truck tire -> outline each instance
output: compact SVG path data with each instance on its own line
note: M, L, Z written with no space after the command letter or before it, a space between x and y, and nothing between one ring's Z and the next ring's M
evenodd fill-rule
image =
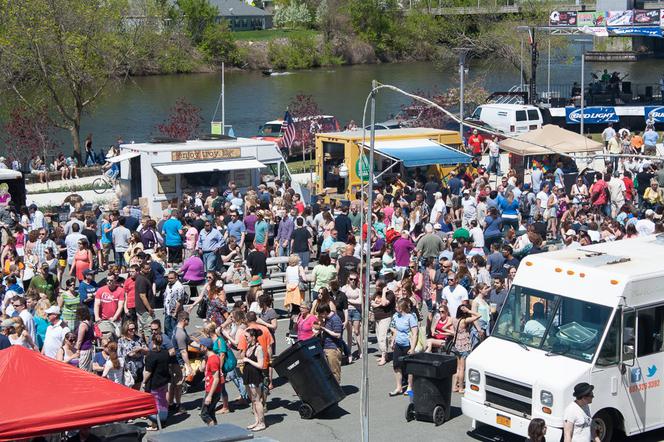
M599 437L602 442L612 442L615 429L615 416L608 411L602 410L593 417L593 426L599 433Z

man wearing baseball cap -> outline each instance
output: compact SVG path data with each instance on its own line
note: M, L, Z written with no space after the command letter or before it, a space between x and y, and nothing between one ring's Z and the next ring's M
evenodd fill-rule
M599 438L591 436L591 426L592 420L589 406L592 402L594 396L593 392L594 386L585 382L581 382L574 387L573 395L576 399L567 406L564 412L564 442L599 442Z
M70 332L70 330L66 323L60 319L60 308L57 306L52 306L45 310L45 314L49 324L46 331L42 350L42 354L48 357L55 359L59 349L61 348L66 334Z
M4 319L0 324L0 350L3 350L7 348L11 347L11 343L8 337L10 330L15 324L12 319Z

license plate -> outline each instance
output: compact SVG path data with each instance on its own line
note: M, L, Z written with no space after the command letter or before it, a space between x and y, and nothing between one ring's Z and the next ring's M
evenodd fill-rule
M510 428L511 426L511 418L506 416L501 415L497 415L496 418L496 423L503 426Z

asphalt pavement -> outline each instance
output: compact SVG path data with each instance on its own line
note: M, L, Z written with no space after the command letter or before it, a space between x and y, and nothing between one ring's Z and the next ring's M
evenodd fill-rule
M394 389L394 377L391 364L380 367L376 364L377 347L373 338L369 355L369 439L376 441L403 440L486 441L523 442L524 439L487 426L482 426L470 433L471 420L461 414L459 394L453 393L451 419L437 428L432 422L406 421L405 412L409 402L408 396L389 397L388 393ZM285 379L275 378L274 383L275 387L269 395L266 416L267 429L255 434L284 442L334 441L361 441L361 410L360 391L362 364L361 360L342 367L342 387L347 397L335 407L310 420L301 419L298 412L299 399ZM200 427L204 425L199 416L200 406L203 394L200 386L189 390L183 398L183 405L187 413L170 417L164 426L164 432ZM243 427L254 422L250 407L246 406L236 408L231 404L232 413L217 416L218 422L234 424ZM633 438L629 438L629 442L651 442L664 440L664 431L660 430ZM286 348L285 333L288 321L280 320L277 335L277 353ZM201 321L192 314L192 324L189 329L190 333L200 330ZM237 390L231 382L226 387L231 400L238 396ZM275 304L279 305L279 296Z

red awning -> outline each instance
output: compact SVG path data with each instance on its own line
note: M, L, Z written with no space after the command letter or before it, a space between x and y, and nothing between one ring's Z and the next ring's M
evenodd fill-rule
M0 351L0 391L4 400L0 402L0 440L10 440L30 437L151 415L157 412L155 400L151 394L131 389L59 361L54 360L20 346L13 346L8 349Z

